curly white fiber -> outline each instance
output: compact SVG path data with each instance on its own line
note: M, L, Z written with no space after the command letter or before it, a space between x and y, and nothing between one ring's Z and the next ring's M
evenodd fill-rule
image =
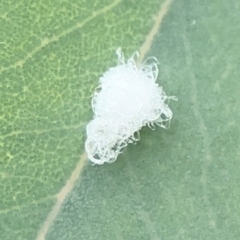
M154 129L155 125L166 128L170 122L173 114L165 101L171 99L177 100L177 98L167 96L163 90L156 82L158 74L158 60L154 57L148 58L139 68L136 63L135 58L140 55L136 51L131 58L126 62L120 48L116 51L119 61L117 66L109 69L100 79L99 91L95 91L92 101L92 106L94 113L94 118L87 126L87 138L85 145L89 160L96 164L101 164L114 162L125 147L130 143L134 143L140 139L139 130L146 125Z

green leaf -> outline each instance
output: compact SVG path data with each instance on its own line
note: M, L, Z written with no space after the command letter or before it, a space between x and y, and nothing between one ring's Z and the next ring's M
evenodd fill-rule
M195 1L185 0L173 1L169 7L164 9L165 16L147 55L157 57L160 62L159 83L169 95L177 95L180 101L169 103L174 113L170 129L152 131L145 127L141 132L141 141L128 147L115 163L101 166L93 166L84 159L85 126L92 116L90 105L91 96L101 74L116 63L115 49L121 45L126 56L130 56L134 50L140 49L154 24L153 17L163 10L162 1L153 0L149 2L133 0L47 1L9 1L0 2L0 151L0 239L42 239L45 234L47 240L109 239L170 239L197 240L214 239L238 239L240 235L240 173L240 147L239 128L240 106L239 93L240 89L239 74L240 3L236 0L222 1Z
M153 17L161 6L161 1L154 0L147 4L139 1L115 0L66 1L62 0L45 1L0 1L0 143L0 238L5 240L26 239L35 239L58 199L64 200L64 196L58 194L69 179L79 160L80 156L84 151L85 127L92 116L92 111L90 107L91 96L103 71L116 64L115 51L120 45L127 55L139 48L153 24ZM79 175L77 171L75 178Z
M234 0L222 2L223 1L173 1L148 54L156 56L160 62L160 71L159 82L169 94L178 96L179 101L170 103L174 113L174 117L169 130L158 129L154 132L146 128L141 131L141 140L136 146L129 146L127 150L114 164L101 166L86 166L74 189L64 203L60 213L55 220L47 235L47 240L58 239L147 239L178 239L189 240L196 239L200 240L211 239L238 239L240 235L240 207L239 203L240 195L240 162L240 147L239 128L240 106L239 93L240 89L239 76L239 58L240 54L239 45L240 34L239 27L239 14L240 6L239 2Z

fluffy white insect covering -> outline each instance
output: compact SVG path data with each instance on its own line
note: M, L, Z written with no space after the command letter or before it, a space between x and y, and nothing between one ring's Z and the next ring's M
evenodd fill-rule
M101 164L114 162L125 147L130 143L134 143L140 139L139 130L146 125L154 129L155 125L165 128L168 126L173 115L171 110L168 106L168 100L171 99L177 100L177 98L167 96L163 90L156 82L158 72L157 59L153 57L149 58L138 68L135 58L140 57L137 51L126 63L120 48L116 52L118 56L118 65L111 68L100 77L100 85L94 95L92 101L92 106L94 113L94 119L90 121L87 127L87 138L85 146L89 160L96 164Z

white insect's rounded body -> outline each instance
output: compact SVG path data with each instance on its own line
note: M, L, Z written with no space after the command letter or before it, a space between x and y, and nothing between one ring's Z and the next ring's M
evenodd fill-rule
M92 102L92 106L94 113L94 118L87 126L87 138L85 146L89 159L96 164L102 164L106 162L114 162L119 154L128 144L139 140L138 131L145 125L152 127L156 124L162 127L165 127L164 123L169 122L172 117L172 112L165 102L168 98L177 99L173 97L167 97L162 88L155 82L158 74L157 60L154 58L148 58L153 61L147 65L147 62L143 63L142 67L138 68L134 59L134 55L138 56L137 52L125 63L124 58L120 49L117 50L119 62L118 66L109 69L100 79L100 91L95 93Z

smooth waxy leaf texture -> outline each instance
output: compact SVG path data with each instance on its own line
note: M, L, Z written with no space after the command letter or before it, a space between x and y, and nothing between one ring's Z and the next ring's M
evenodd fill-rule
M101 167L86 167L74 189L65 202L61 211L49 232L46 239L75 239L79 236L84 239L185 239L202 239L238 239L240 235L240 210L239 206L240 192L239 161L240 157L239 122L240 103L238 95L240 91L239 76L239 58L240 52L238 44L240 36L239 27L239 16L240 4L236 1L221 2L217 1L173 1L163 21L159 32L156 36L148 54L156 56L160 62L160 74L159 81L169 95L177 95L179 99L178 103L173 102L169 104L175 113L169 130L158 129L154 132L145 128L141 132L141 140L136 146L129 146L127 150L114 164Z
M145 127L141 132L141 141L134 145L130 145L114 164L99 166L93 166L87 162L80 173L75 175L75 186L68 191L63 189L69 183L73 184L71 175L80 159L85 162L84 150L85 128L86 124L91 118L90 99L100 75L111 66L116 64L115 50L119 46L123 47L125 55L130 56L134 50L140 49L153 25L152 17L162 11L161 2L154 0L147 4L143 1L58 1L30 2L22 1L5 3L1 2L0 13L1 29L0 46L0 112L0 155L1 159L0 172L1 184L0 203L0 230L2 239L41 239L42 226L46 226L46 240L107 239L172 239L197 240L214 239L238 239L240 235L240 187L239 162L240 156L239 121L240 105L239 94L240 90L239 75L240 2L236 0L224 1L194 1L187 0L173 1L169 7L165 9L164 17L147 55L157 57L160 62L160 75L158 81L168 95L177 95L180 101L169 103L174 114L170 129L152 131ZM53 208L55 212L54 219L48 218ZM55 208L57 202L63 203ZM60 194L65 191L70 194Z

